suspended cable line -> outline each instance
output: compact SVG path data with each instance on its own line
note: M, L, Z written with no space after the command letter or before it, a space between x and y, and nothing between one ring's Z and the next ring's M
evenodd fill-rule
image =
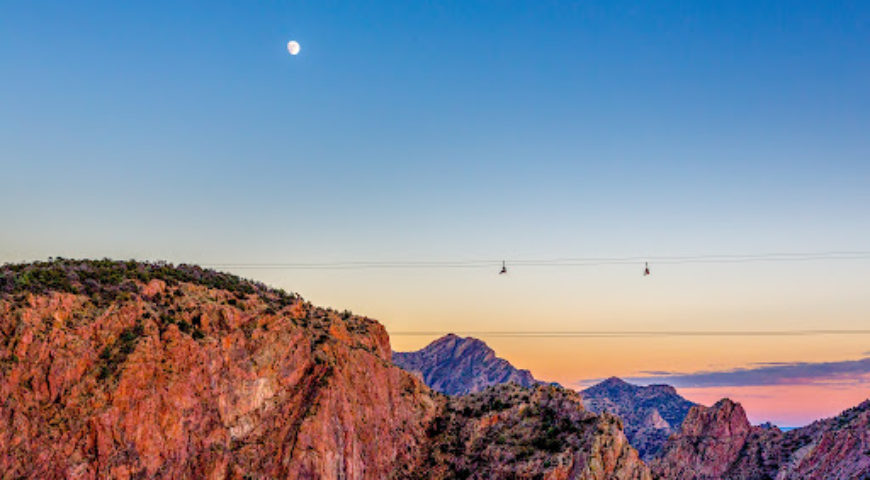
M275 262L253 263L207 263L203 266L218 268L277 270L342 270L385 269L468 269L501 267L500 273L506 273L506 266L521 267L583 267L642 264L647 263L658 265L701 264L719 264L777 262L829 261L856 260L870 260L870 251L822 251L820 252L765 253L759 254L715 254L672 256L583 257L575 257L544 259L519 259L506 261L502 259L452 260L341 261L323 262L301 262L279 263Z

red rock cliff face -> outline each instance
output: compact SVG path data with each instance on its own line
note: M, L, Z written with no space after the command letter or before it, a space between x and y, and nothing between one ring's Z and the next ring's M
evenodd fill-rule
M835 417L816 422L808 426L783 433L779 429L750 426L740 405L725 399L710 407L693 407L683 424L683 430L667 442L662 457L651 464L655 477L660 479L735 480L841 480L870 478L870 400Z
M663 453L663 459L654 463L653 469L659 478L693 480L720 479L737 459L752 428L747 419L742 406L728 399L723 399L712 407L695 406L691 408L682 425L682 432L666 444Z
M182 281L170 286L160 280L151 280L106 304L96 305L90 296L67 293L19 294L0 297L0 469L3 478L321 478L329 479L400 478L418 459L428 419L437 407L420 381L391 365L388 335L377 322L310 307L298 298L267 298L263 292L243 295Z
M787 432L783 436L785 445L790 446L793 452L783 464L776 479L823 479L832 480L865 479L870 478L870 399L861 404L845 411L835 417L818 421L805 427Z

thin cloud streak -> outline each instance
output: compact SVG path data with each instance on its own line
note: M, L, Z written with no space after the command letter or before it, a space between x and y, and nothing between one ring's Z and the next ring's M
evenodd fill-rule
M780 363L782 362L757 363L751 368L740 368L720 371L678 372L665 372L658 374L625 378L628 382L647 385L663 383L682 388L696 388L738 386L807 385L853 386L870 384L870 356L857 360L812 363L806 362Z

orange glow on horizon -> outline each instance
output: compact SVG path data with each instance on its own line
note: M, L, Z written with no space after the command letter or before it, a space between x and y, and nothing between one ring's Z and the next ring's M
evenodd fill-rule
M517 368L529 369L536 378L579 390L596 381L612 376L625 378L644 376L643 372L660 371L687 373L702 371L726 371L736 368L750 368L757 362L822 362L860 359L866 355L868 339L864 336L846 337L814 337L800 336L778 337L734 337L578 338L535 338L487 337L483 339L501 357L507 359ZM679 393L690 400L709 406L722 398L728 397L742 404L753 424L769 421L781 426L801 426L817 419L833 416L845 409L856 405L870 396L865 385L826 385L822 384L686 388L678 388ZM390 337L395 351L418 350L438 337L398 336Z

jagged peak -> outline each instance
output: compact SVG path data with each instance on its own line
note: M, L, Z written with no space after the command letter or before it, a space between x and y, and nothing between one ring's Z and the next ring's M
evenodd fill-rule
M439 343L444 343L450 341L454 341L462 339L463 337L451 332L439 338L432 342L432 344Z
M741 404L728 398L723 398L711 406L696 405L691 408L683 424L683 432L692 435L706 435L710 432L719 432L715 434L720 437L736 435L741 436L748 434L752 427Z
M695 406L684 422L681 432L670 437L661 457L653 462L652 467L657 478L678 478L692 480L715 478L774 478L791 480L809 478L842 479L865 478L870 470L870 459L867 455L866 442L869 420L864 411L853 412L857 409L870 407L870 402L866 402L835 417L817 421L810 425L785 432L769 423L751 427L741 404L728 398L723 398L710 407Z
M440 392L452 395L459 395L478 391L486 386L512 381L525 386L531 386L538 382L529 371L515 368L508 360L498 357L493 349L482 340L472 337L463 337L450 333L439 338L417 351L393 353L393 363L412 372L419 372L427 385Z
M738 408L743 411L743 408L741 404L727 397L724 397L715 403L711 408L719 410L734 410Z
M483 341L474 337L463 337L453 333L450 333L438 338L416 352L439 352L448 349L454 356L461 355L469 351L481 352L484 357L495 356L495 352Z
M771 422L767 421L758 425L756 425L760 428L766 430L779 430L779 427Z
M589 387L584 391L588 393L591 393L603 391L611 391L615 390L622 391L630 390L640 388L627 382L616 376L612 376L596 384Z
M452 332L444 335L432 341L428 346L432 346L445 344L450 343L471 343L478 342L482 344L485 343L480 340L474 337L463 337Z
M666 384L650 384L646 388L664 393L669 394L678 394L676 388L670 385Z
M620 378L615 376L612 376L600 383L607 385L613 385L620 386L631 385L627 382L626 382Z
M588 388L587 390L601 389L633 391L638 390L644 390L648 392L654 392L667 395L678 395L677 391L673 386L665 384L655 384L643 386L630 383L616 376L612 376Z

